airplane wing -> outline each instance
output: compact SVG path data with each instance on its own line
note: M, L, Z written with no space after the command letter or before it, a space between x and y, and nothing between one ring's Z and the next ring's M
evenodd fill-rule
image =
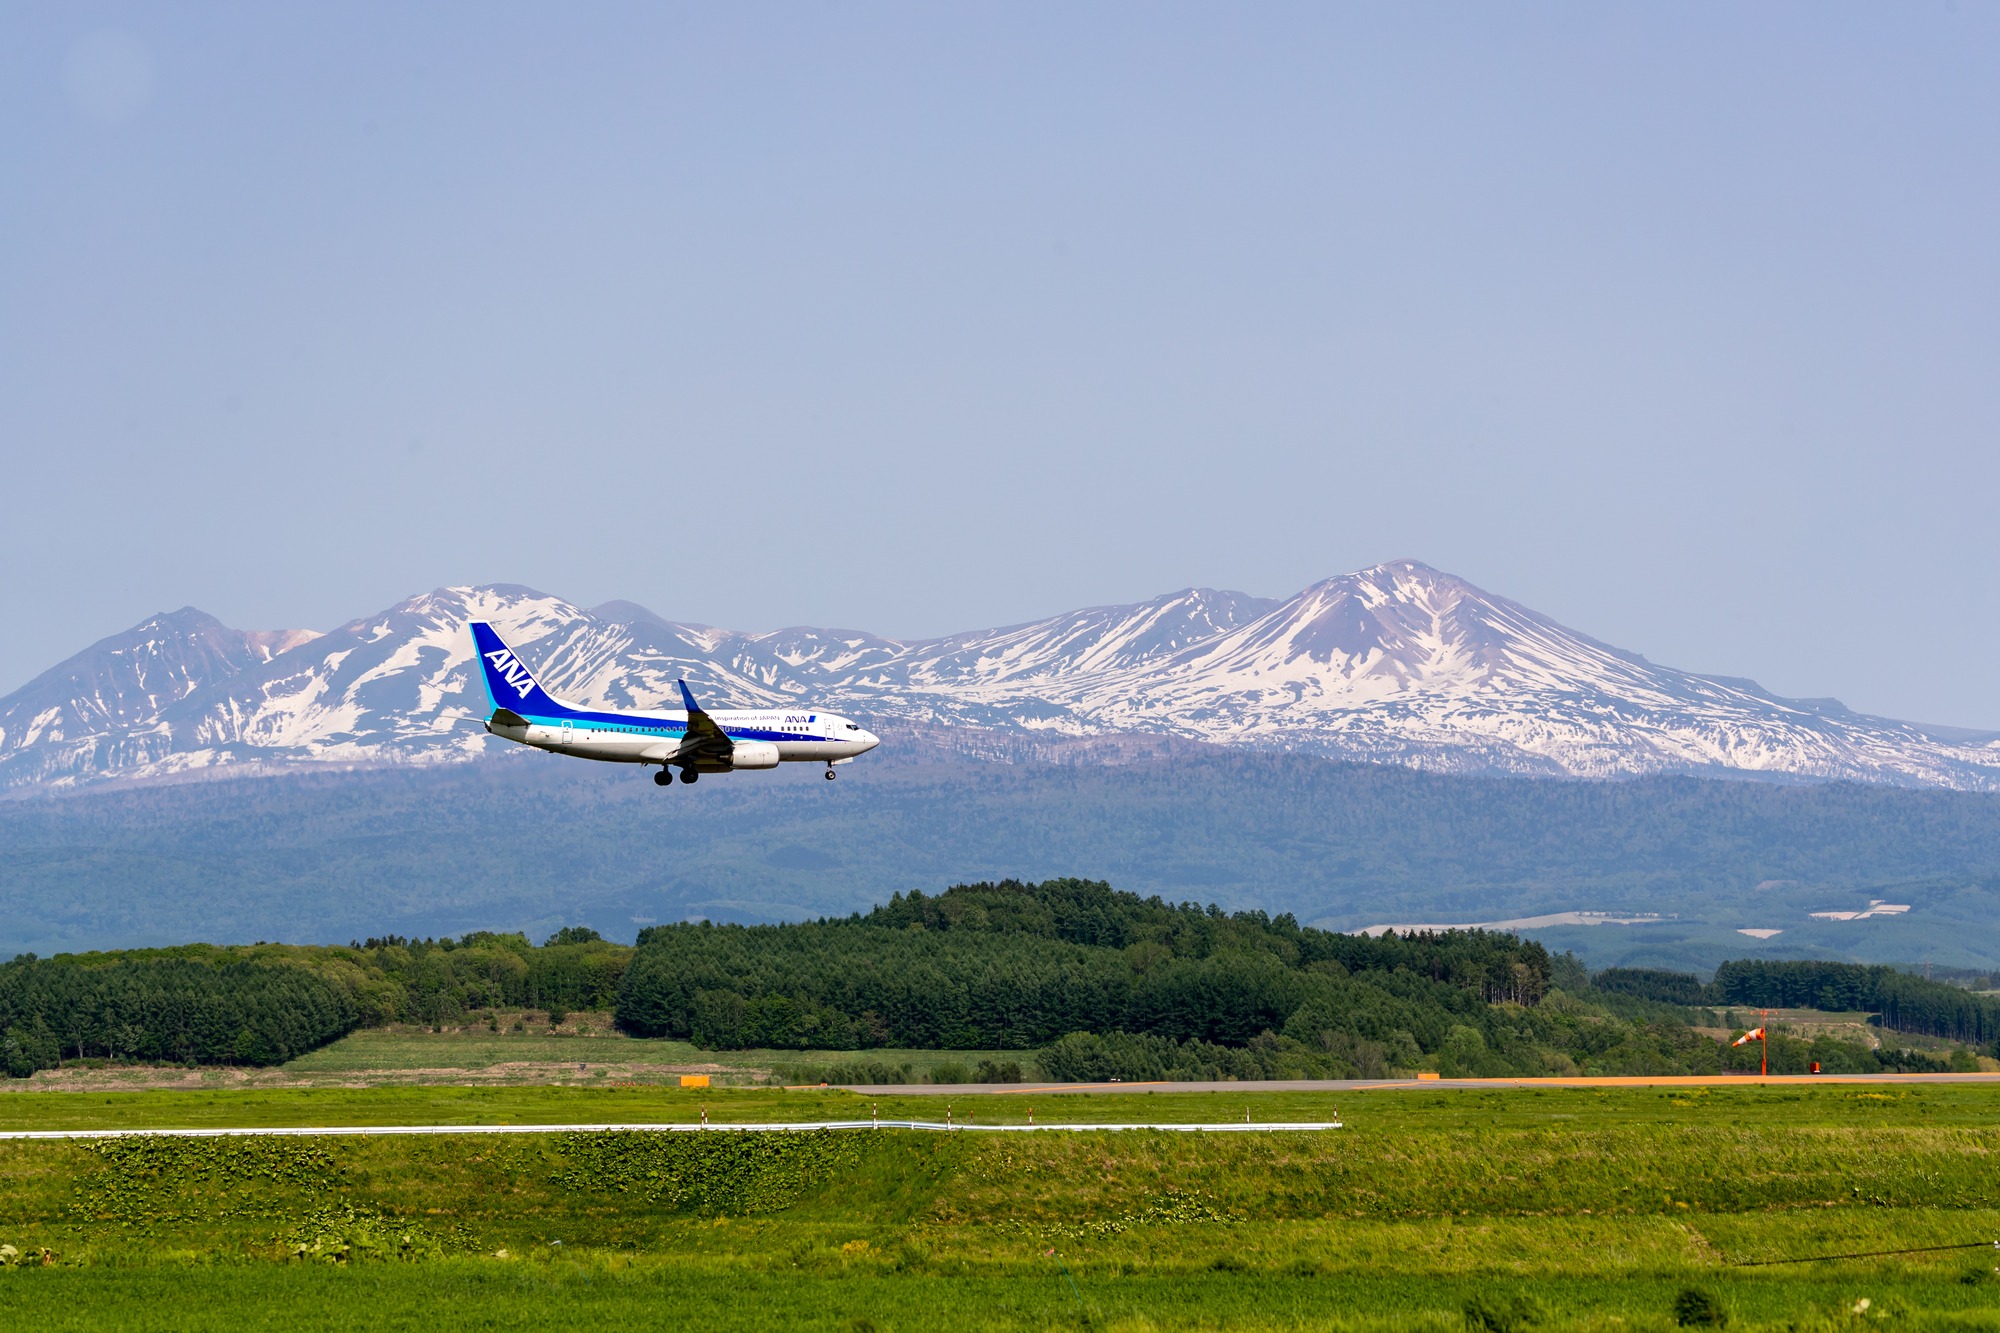
M684 701L688 718L684 740L674 756L674 762L726 762L733 751L733 742L707 712L702 710L683 679L678 682Z

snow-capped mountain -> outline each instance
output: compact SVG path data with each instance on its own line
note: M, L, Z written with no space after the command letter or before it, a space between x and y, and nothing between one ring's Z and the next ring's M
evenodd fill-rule
M587 610L519 585L443 588L327 633L233 631L193 608L155 617L76 656L0 702L0 787L66 786L108 777L147 778L229 766L452 762L499 747L477 725L486 705L470 660L469 619L492 619L553 690L574 700L628 707L673 706L676 677L686 676L715 708L814 702L867 717L894 739L919 727L951 749L999 757L1112 757L1193 742L1260 746L1444 770L1600 777L1663 772L1742 773L2000 790L2000 736L1938 735L1909 724L1854 714L1833 701L1780 700L1750 682L1661 668L1415 561L1398 561L1320 582L1283 601L1194 588L1135 605L1085 609L1022 625L907 643L860 632L804 628L750 634L670 621L623 601Z

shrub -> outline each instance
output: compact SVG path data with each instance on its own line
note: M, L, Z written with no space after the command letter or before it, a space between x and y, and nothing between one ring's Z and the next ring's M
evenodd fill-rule
M1715 1295L1703 1289L1690 1287L1682 1290L1675 1299L1672 1310L1677 1325L1684 1327L1724 1327L1728 1322L1728 1312Z
M1538 1303L1523 1295L1478 1294L1468 1299L1462 1308L1468 1328L1486 1333L1518 1333L1542 1321L1544 1312Z
M913 1067L908 1061L895 1066L878 1059L869 1059L825 1065L775 1065L771 1073L779 1084L802 1085L884 1085L913 1083Z

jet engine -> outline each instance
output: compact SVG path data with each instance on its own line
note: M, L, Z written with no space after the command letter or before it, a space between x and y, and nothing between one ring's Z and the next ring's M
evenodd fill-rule
M767 742L736 741L733 745L730 763L731 769L742 770L772 769L778 766L780 759L777 745Z

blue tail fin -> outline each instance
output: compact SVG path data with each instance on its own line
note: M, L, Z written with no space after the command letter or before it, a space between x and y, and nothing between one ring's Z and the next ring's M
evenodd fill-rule
M485 686L491 705L527 715L560 716L572 711L546 693L535 680L531 672L488 623L475 621L469 625L476 653L480 661Z

